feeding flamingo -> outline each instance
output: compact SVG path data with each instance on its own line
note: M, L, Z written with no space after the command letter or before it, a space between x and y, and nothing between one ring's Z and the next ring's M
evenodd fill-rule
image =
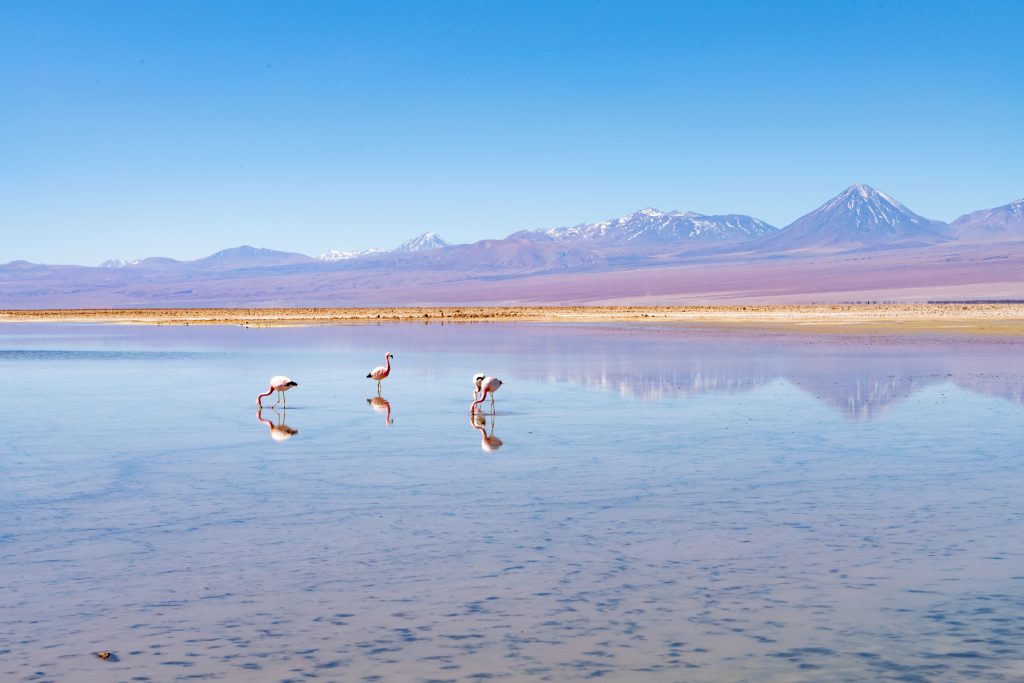
M488 394L490 394L492 411L494 410L494 394L503 384L502 380L494 377L482 377L477 384L477 391L481 393L477 399L474 391L474 401L471 405L471 413L476 412L476 407L485 400ZM476 376L474 380L476 383Z
M262 407L261 399L270 395L275 389L278 393L278 399L273 406L276 407L281 402L284 397L284 392L293 387L299 385L286 376L273 376L270 380L270 386L266 392L258 395L257 402L259 407ZM286 398L284 402L286 404Z
M378 396L381 393L381 381L388 377L391 369L390 362L394 355L388 352L385 357L386 362L385 366L379 366L373 369L366 377L377 381Z

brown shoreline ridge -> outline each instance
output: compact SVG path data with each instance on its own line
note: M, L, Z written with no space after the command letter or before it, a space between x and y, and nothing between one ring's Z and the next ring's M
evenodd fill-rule
M237 325L255 327L360 324L384 322L472 323L476 322L657 323L689 323L705 326L772 328L793 331L867 333L900 332L944 332L958 334L1024 335L1024 304L835 304L825 305L676 306L483 306L340 308L201 308L15 310L0 311L0 322L96 323L151 325Z

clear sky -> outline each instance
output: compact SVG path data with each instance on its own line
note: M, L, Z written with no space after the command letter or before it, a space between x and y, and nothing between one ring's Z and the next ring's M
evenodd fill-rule
M5 0L0 18L0 260L94 264L111 257L167 256L192 259L242 243L315 255L331 248L391 247L427 229L458 243L503 236L520 229L568 225L621 215L643 207L751 214L781 227L856 182L872 184L929 218L951 220L961 213L1008 203L1024 195L1024 1L1012 1L616 2L485 2L199 1L61 2Z

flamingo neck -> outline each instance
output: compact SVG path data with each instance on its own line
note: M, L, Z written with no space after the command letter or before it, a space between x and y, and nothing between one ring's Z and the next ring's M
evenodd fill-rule
M387 372L391 371L390 370L390 355L386 355L386 365L385 367Z
M261 399L270 395L274 390L272 385L266 392L258 395L257 400L258 406L262 407Z

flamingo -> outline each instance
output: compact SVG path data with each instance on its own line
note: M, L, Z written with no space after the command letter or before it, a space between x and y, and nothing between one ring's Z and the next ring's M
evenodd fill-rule
M385 412L385 424L389 426L393 424L393 420L391 417L391 407L389 401L380 396L369 399L366 399L368 404L377 412Z
M299 431L284 424L285 416L278 414L278 423L276 424L269 420L262 417L262 408L258 408L257 415L257 419L262 423L267 425L270 429L271 438L275 441L283 441L289 439Z
M385 366L379 366L373 369L366 377L377 381L378 396L381 393L381 381L388 377L391 369L390 362L394 355L388 352L385 357L386 362Z
M257 402L259 407L262 408L261 398L268 396L275 390L278 392L278 398L273 407L276 407L282 400L284 396L284 392L294 387L299 385L286 376L273 376L270 380L270 386L266 392L258 395ZM286 408L286 398L284 402Z
M494 377L483 377L478 384L478 390L480 394L479 398L475 398L474 402L471 405L471 413L476 412L477 405L484 401L489 393L491 396L492 413L494 409L494 394L503 384L502 380ZM476 397L476 391L473 396Z
M482 382L485 377L484 373L478 373L473 376L474 387L473 396L475 402L477 395L480 390Z

